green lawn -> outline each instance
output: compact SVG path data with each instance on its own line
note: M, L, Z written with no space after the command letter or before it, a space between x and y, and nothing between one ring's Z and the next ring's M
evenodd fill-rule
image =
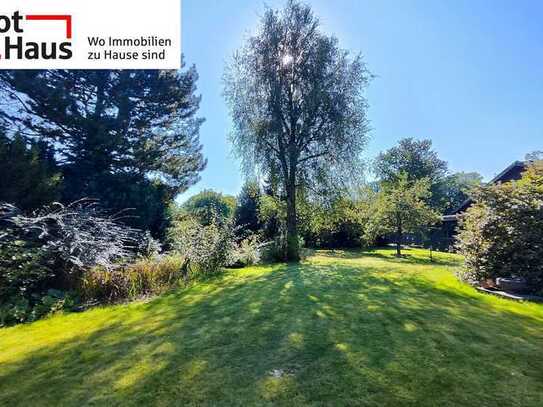
M72 405L259 405L400 406L543 406L543 305L517 303L482 294L456 281L453 272L459 261L456 256L439 254L435 263L429 263L427 251L407 251L408 259L395 259L391 250L368 252L318 252L300 265L275 265L232 270L223 277L151 301L97 309L77 314L56 316L40 322L0 330L0 402L1 406Z

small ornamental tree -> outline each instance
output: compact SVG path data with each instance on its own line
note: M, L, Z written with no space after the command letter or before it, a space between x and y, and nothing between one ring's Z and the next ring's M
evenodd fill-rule
M366 226L366 237L370 241L383 234L394 233L396 245L396 255L401 257L401 247L405 233L415 233L425 227L436 223L439 219L438 213L431 209L426 202L431 195L429 180L425 178L410 182L406 174L402 173L395 182L384 183L373 204L369 211L369 220Z
M531 164L520 180L506 183L479 187L473 192L474 204L463 217L457 239L457 248L465 258L465 270L461 276L465 281L476 282L488 278L516 276L525 278L530 286L535 290L543 290L543 161L536 161Z
M432 146L432 141L428 139L416 140L412 138L406 138L399 141L397 145L378 155L374 165L374 173L381 182L392 182L397 181L400 174L405 173L409 181L413 181L425 178L429 179L431 195L428 202L432 208L446 214L456 209L468 198L469 192L473 187L481 184L482 176L476 172L468 173L449 173L447 162L441 160Z

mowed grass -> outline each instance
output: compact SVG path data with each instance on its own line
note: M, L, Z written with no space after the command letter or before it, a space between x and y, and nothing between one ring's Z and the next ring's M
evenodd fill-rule
M227 275L148 302L101 308L78 314L56 316L40 322L0 330L0 406L157 405L211 405L444 406L543 406L543 305L518 303L482 294L456 281L453 272L461 260L453 255L437 254L434 264L428 261L428 251L410 250L406 259L395 259L390 249L367 252L317 252L300 265L274 265L227 271Z

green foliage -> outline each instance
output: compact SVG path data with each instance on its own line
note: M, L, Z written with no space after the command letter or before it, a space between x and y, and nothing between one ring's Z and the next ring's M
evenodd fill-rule
M261 232L262 225L259 216L259 208L261 196L261 192L260 187L257 181L247 181L243 186L237 199L237 203L234 217L236 226L241 230L243 234L253 234Z
M391 148L377 157L375 164L375 172L377 176L381 181L390 182L397 182L404 173L407 177L408 181L413 181L425 178L433 185L444 177L447 171L447 163L439 158L436 152L432 150L432 141L427 139L421 140L416 140L412 138L406 138L399 141L397 146Z
M180 285L182 280L182 269L184 257L174 254L163 256L158 256L139 260L134 263L115 269L110 269L102 267L94 267L86 273L78 288L83 300L87 303L97 302L102 303L108 303L134 299L144 296L161 294Z
M301 241L306 247L323 248L360 247L365 244L364 230L368 219L369 206L374 194L370 189L361 186L357 191L349 193L345 192L325 199L316 199L311 195L306 194L303 190L298 190L298 222ZM263 235L266 240L273 240L277 246L286 237L286 206L284 202L272 195L262 195L259 202L258 215L263 228ZM276 254L268 256L277 260L282 260L279 255L283 250L277 247Z
M436 189L440 201L439 206L443 213L447 214L457 209L469 198L471 191L482 184L482 176L475 172L467 173L463 172L459 172L447 176L439 183Z
M169 230L168 235L173 249L185 258L185 263L183 266L184 277L187 281L191 275L209 276L215 274L220 273L224 267L234 262L233 256L233 252L235 248L235 233L231 221L225 222L217 215L212 214L208 224L201 224L198 219L193 216L186 216L182 219L175 221Z
M157 236L164 226L166 206L176 195L195 183L206 164L202 154L198 133L203 120L195 116L201 99L195 94L198 75L193 67L183 71L137 70L37 70L17 71L5 70L0 73L0 91L9 103L4 103L0 108L0 118L11 132L23 127L25 135L47 143L52 147L64 180L63 202L70 202L87 197L97 199L114 212L134 207L133 216L123 220L132 225L151 230Z
M18 134L12 139L7 137L4 132L0 132L0 180L0 202L8 202L24 210L33 210L45 204L60 200L62 185L62 176L56 165L53 150L43 142L32 142L28 143Z
M257 30L236 53L226 68L224 78L224 93L233 121L232 143L236 154L240 157L246 170L270 178L276 177L286 204L286 257L293 262L299 260L298 234L297 194L299 186L320 188L322 193L339 185L359 172L360 154L365 146L369 129L366 113L367 105L364 92L371 77L360 55L351 57L348 51L339 48L337 39L322 32L319 21L308 5L294 0L289 0L281 11L269 9L264 13Z
M257 264L261 261L262 256L261 249L261 245L259 239L257 235L252 235L247 238L242 240L239 244L236 244L233 250L232 257L229 265L237 267L242 267L249 266Z
M543 160L532 163L519 181L484 186L477 189L474 193L475 204L463 215L457 246L459 251L465 256L466 268L461 277L466 280L474 282L489 278L517 276L525 278L534 290L543 290Z
M376 175L381 182L397 182L401 174L405 174L410 182L426 179L430 185L430 194L427 199L430 206L441 213L448 213L457 208L467 199L470 190L481 183L483 177L477 173L465 173L461 172L452 174L448 173L448 166L446 162L440 159L438 155L432 148L432 143L430 139L417 140L407 138L399 141L398 145L391 148L377 157L374 168Z
M288 243L287 220L287 204L277 196L266 194L261 196L259 204L258 213L259 219L263 226L263 237L267 242L262 251L262 257L265 262L281 262L289 260L287 250ZM298 205L297 220L299 226L302 231L306 228L306 223L307 219L304 215L304 209L308 206L304 206L303 201ZM303 236L297 235L296 247L300 248L304 246Z
M159 241L153 238L151 234L147 231L141 235L137 242L135 249L138 256L143 258L150 259L154 258L159 255L162 251L162 246Z
M68 206L57 204L43 207L30 215L25 215L11 205L0 205L0 287L0 305L10 316L9 320L20 321L44 315L53 308L45 294L54 289L70 290L77 288L89 269L95 266L100 266L112 271L119 267L123 261L134 258L138 254L148 254L158 249L156 242L149 236L119 223L115 217L108 217L93 201L80 201Z
M9 244L4 237L0 243L0 303L9 298L19 296L28 297L35 293L43 291L55 276L55 261L48 255L47 250L40 245L22 240L12 240Z
M401 246L404 234L420 231L424 227L436 223L439 219L439 215L426 203L431 195L430 188L430 181L424 178L419 180L409 181L407 174L403 172L395 181L384 183L369 210L370 216L365 230L367 241L373 241L377 236L389 233L394 233L397 249L397 255L401 255Z
M212 224L214 221L225 222L230 222L233 218L236 206L236 198L211 190L205 190L188 199L181 207L180 216L182 217L184 212L185 213L197 219L199 223L205 226Z
M273 195L263 194L259 200L258 213L258 218L263 227L264 237L267 239L272 239L278 236L284 235L286 232L286 204L279 198Z
M0 302L0 327L25 322L32 322L49 315L66 310L71 310L78 301L74 294L52 289L49 289L45 295L41 296L37 294L33 294L31 298L20 295L11 296L6 298Z
M365 245L364 229L368 221L369 205L374 194L369 189L363 189L354 194L342 194L329 201L322 202L316 201L312 202L306 201L301 206L300 213L302 218L301 222L301 233L308 247L329 248L353 248Z
M95 197L100 197L100 202L103 207L109 209L109 213L123 212L126 216L122 217L122 222L127 225L142 230L149 230L156 238L163 239L167 223L168 208L172 201L172 194L170 188L158 181L141 177L133 174L106 174L100 175L96 174L95 178L86 185L86 196ZM71 202L69 197L65 195L64 200Z

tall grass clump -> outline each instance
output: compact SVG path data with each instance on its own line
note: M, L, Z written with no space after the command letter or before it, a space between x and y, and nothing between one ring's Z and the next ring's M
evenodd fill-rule
M91 269L82 280L79 290L85 303L110 303L125 300L131 300L142 297L161 294L179 286L182 280L182 272L184 261L184 257L178 254L171 254L152 258L141 259L135 262L116 269L110 269L98 266Z

